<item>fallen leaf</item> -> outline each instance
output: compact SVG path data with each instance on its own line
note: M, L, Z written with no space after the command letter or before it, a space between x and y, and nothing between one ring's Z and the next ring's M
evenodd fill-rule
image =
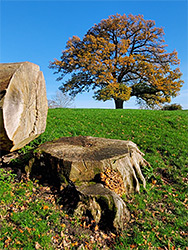
M26 230L30 233L31 233L32 229L27 227L25 227Z
M107 239L108 236L102 232L101 233L102 237L105 239Z
M43 208L44 210L49 209L49 208L46 204Z
M136 248L136 246L137 245L133 244L129 246L132 248Z
M39 249L42 248L40 244L37 242L35 242L35 249Z
M77 246L78 244L78 242L74 242L73 244L72 242L72 246Z
M155 185L157 181L152 179L152 184Z
M117 237L116 236L115 234L111 232L111 236L113 237ZM128 234L127 233L127 235L128 235ZM130 234L130 236L131 236L131 235Z

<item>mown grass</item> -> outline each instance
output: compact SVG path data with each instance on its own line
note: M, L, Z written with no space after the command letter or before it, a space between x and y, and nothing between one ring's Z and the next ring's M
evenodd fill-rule
M147 184L147 192L141 191L141 194L135 194L129 197L123 197L125 200L131 212L131 220L127 226L127 230L121 234L113 248L114 249L187 249L187 235L188 220L187 212L188 204L187 190L188 178L187 172L188 164L187 152L188 144L188 111L163 111L141 110L111 110L89 109L50 109L48 115L46 131L38 138L25 147L21 152L26 152L28 149L33 148L42 143L64 136L90 136L130 140L137 144L140 150L145 153L145 158L151 165L151 167L147 167L142 170L146 178ZM51 242L52 234L47 223L39 212L40 223L45 223L38 227L37 232L40 237L33 230L31 240L31 247L24 249L35 249L34 243L38 242L44 249L53 249ZM29 214L22 218L19 211L12 214L11 220L18 221L31 219L33 210L38 210L31 205L27 207L24 211ZM8 194L3 200L7 206L1 208L1 213L5 214L11 202L11 194L10 187L1 192L1 196ZM26 202L28 199L27 192L32 192L32 188L28 187L24 187L26 193L18 196L18 200L13 202ZM56 224L60 223L58 217L60 215L52 213L55 217L54 224L50 224L51 229ZM2 227L2 234L5 235L8 228L8 223L6 220ZM27 233L22 240L23 233L19 233L22 235L16 238L19 242L27 241ZM5 248L6 239L0 236L1 242L0 248ZM18 184L14 187L15 193L22 184ZM26 201L19 200L23 196ZM33 225L26 226L33 229ZM50 204L51 208L53 210L53 204ZM50 220L50 214L49 217L44 217ZM9 180L7 185L11 185ZM42 238L41 235L47 235ZM32 216L36 217L37 213ZM37 218L35 222L37 226Z

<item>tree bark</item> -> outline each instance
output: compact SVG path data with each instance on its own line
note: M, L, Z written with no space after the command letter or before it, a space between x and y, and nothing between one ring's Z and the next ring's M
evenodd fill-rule
M115 108L118 109L123 109L123 103L124 101L120 99L113 100L115 101Z
M28 62L23 62L19 63L6 63L0 64L0 147L1 151L13 151L18 149L24 146L45 131L47 114L48 107L47 102L45 83L44 77L38 65Z

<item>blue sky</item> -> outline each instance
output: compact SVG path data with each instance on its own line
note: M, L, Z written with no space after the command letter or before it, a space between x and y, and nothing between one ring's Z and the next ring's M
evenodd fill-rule
M99 23L101 19L105 19L109 16L117 13L122 14L143 14L145 19L155 20L157 27L163 27L165 32L165 40L168 45L167 51L172 52L175 48L178 52L178 56L181 62L180 67L185 83L178 97L172 99L172 103L180 103L184 109L188 109L188 29L188 2L183 0L173 1L154 1L150 0L144 1L128 1L124 0L120 1L65 1L61 0L57 1L17 1L1 0L0 7L0 23L1 27L0 40L0 63L12 62L29 61L39 65L45 76L48 100L52 97L58 89L61 84L55 80L58 75L54 75L52 70L48 68L50 62L55 58L59 59L68 39L74 35L78 35L81 39L90 27L91 28L95 23ZM92 92L84 94L79 94L74 101L74 107L79 108L114 108L114 101L103 102L95 101L92 97ZM124 104L124 108L140 108L135 103L135 99L133 98Z

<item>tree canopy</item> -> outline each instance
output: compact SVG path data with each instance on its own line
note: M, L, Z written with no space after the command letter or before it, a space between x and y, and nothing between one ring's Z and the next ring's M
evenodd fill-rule
M61 75L56 79L60 81L68 74L72 74L70 78L62 84L60 88L63 92L67 92L74 97L79 93L93 89L95 93L94 97L98 100L107 100L114 99L117 108L123 108L123 102L129 100L131 96L136 96L138 103L144 103L148 106L152 107L159 106L164 103L171 101L171 97L175 97L182 86L181 73L178 67L179 61L176 50L168 54L165 48L166 46L164 39L164 33L163 28L159 28L155 27L155 22L151 20L144 20L143 15L123 15L117 14L111 16L107 19L102 20L99 24L96 24L84 35L83 40L76 36L74 36L67 41L66 48L62 53L60 60L56 59L50 63L50 68L54 69Z

